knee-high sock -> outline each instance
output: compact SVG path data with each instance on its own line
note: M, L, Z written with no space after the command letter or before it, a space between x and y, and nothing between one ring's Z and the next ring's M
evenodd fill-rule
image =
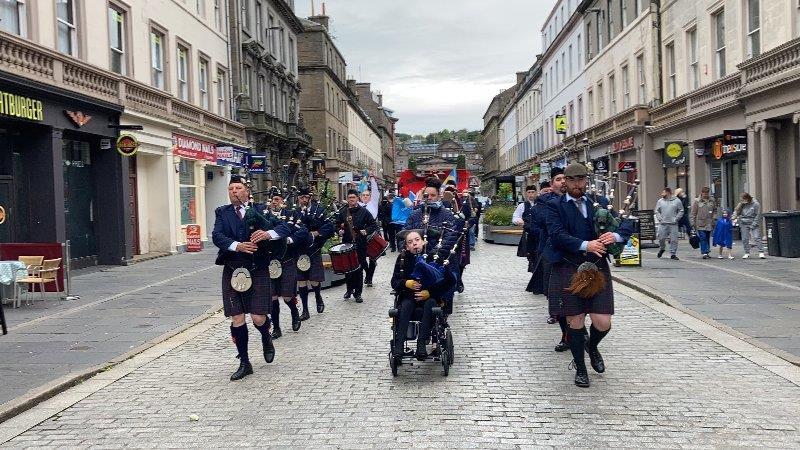
M565 342L567 342L569 338L568 335L568 327L566 319L567 318L563 316L559 316L558 319L558 323L560 327L562 333L562 337L561 340Z
M304 286L298 288L298 292L302 303L303 308L303 312L308 310L308 299L309 291L308 287Z
M238 327L231 326L231 335L238 352L241 362L247 363L249 362L248 349L248 334L247 325L245 324Z
M588 344L591 349L596 349L599 343L608 333L611 329L604 331L600 331L592 325L590 328L591 332Z
M262 340L262 344L266 340L269 335L270 337L270 324L269 320L266 320L263 324L259 326L254 324L255 328L261 333Z
M298 313L297 302L297 297L293 297L289 299L284 299L284 302L289 306L290 310L293 314Z
M584 329L577 329L569 328L569 342L577 370L586 371L585 360L585 347L584 349L585 340Z
M280 328L279 315L280 317L280 304L277 298L272 300L271 317L272 323L275 328Z
M316 284L312 286L312 288L314 292L316 301L318 303L322 302L321 289L321 284Z

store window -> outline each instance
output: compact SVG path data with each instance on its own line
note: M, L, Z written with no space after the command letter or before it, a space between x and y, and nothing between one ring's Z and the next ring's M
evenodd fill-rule
M196 199L197 189L195 175L195 161L191 160L181 159L179 165L179 190L181 214L181 225L193 224L197 223L197 197Z
M73 56L77 55L77 39L76 16L73 0L56 0L57 26L57 43L58 51Z

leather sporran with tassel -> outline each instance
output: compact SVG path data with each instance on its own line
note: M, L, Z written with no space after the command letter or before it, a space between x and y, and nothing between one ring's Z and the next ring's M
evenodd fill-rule
M576 273L572 276L570 285L565 289L572 294L584 299L589 299L593 297L604 290L606 286L606 278L595 263L589 262L585 262L579 265Z

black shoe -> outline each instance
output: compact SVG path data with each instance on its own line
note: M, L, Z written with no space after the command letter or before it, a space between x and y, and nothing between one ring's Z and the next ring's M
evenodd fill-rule
M415 354L415 358L419 361L425 361L428 357L428 355L425 344L419 345L418 343L417 348Z
M263 353L266 363L273 363L275 356L275 348L273 344L271 336L269 334L265 335L262 335L262 339Z
M252 365L248 362L241 361L239 367L230 377L230 381L236 381L242 379L247 376L253 374Z
M605 370L604 361L598 349L597 348L591 349L587 342L585 349L589 356L591 365L594 371L598 373L603 373Z
M464 286L462 282L460 281L459 281L456 289L458 293L463 293L464 291Z
M357 295L355 298L355 302L358 303L362 303L363 301L363 297L362 299L361 295Z
M300 316L300 320L303 321L310 319L310 315L307 309L304 308L303 312Z
M280 338L282 336L282 332L280 328L281 327L274 327L272 334L271 332L271 337L273 340L276 339Z
M317 313L321 314L322 313L324 312L325 306L324 302L320 300L321 301L317 301Z
M590 383L589 379L588 374L585 370L577 370L575 375L574 382L576 386L586 388L590 387Z
M364 286L369 287L373 287L373 283L371 281L364 284L366 285Z
M562 352L566 351L570 349L569 344L567 343L563 340L562 340L555 346L554 350L557 352Z
M291 311L292 317L292 330L296 332L300 329L302 323L300 317L299 313L296 309Z
M661 258L663 255L665 251L666 250L660 250L657 255L658 258Z
M558 320L554 317L553 316L549 316L547 320L547 324L555 324L557 321Z
M346 291L344 295L343 294L343 299L350 299L352 295L352 291L348 291L350 290Z
M677 255L672 254L670 258L673 260L679 260L679 257L678 259Z

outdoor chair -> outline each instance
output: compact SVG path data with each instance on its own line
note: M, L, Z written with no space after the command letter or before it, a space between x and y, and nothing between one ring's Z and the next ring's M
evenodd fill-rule
M32 272L29 272L26 277L16 280L17 286L25 285L38 284L40 288L41 297L44 301L45 288L47 284L55 283L56 287L56 292L61 292L61 288L59 285L57 274L61 263L61 258L53 259L43 260L40 266L34 267ZM17 293L16 298L17 307L19 307L20 299L20 295ZM29 289L26 293L26 304L29 304Z
M25 266L24 270L20 268L18 272L26 271L24 278L37 277L39 269L40 270L44 260L44 256L19 256L18 261L22 262ZM18 281L22 279L18 274L14 287L14 295L12 305L17 309L20 305L20 296L23 285Z

